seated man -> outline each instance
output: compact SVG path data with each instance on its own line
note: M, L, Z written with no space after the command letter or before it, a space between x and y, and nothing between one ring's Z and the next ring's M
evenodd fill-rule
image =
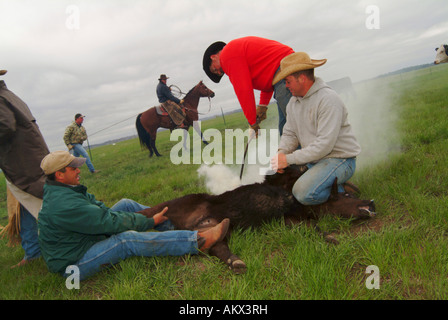
M87 188L79 183L80 168L87 159L74 157L68 151L57 151L49 154L42 161L41 166L47 178L44 188L43 204L39 216L38 224L39 232L39 239L42 255L50 271L64 275L68 266L74 265L79 268L81 281L101 270L102 266L113 264L132 256L175 256L187 254L196 254L200 251L206 251L218 241L223 239L229 227L229 219L208 230L203 232L181 230L177 231L153 232L144 232L158 225L163 230L169 222L165 216L166 208L152 218L148 218L136 212L148 207L127 199L121 200L111 208L96 199L94 195L87 192Z
M336 92L326 85L322 79L314 76L314 68L324 65L327 59L313 60L304 52L298 52L285 57L281 62L279 71L274 78L273 85L282 79L286 79L286 86L291 92L293 96L287 106L287 117L283 133L280 140L278 154L271 160L272 168L279 171L292 164L305 165L309 168L296 182L293 187L292 193L299 202L305 205L313 205L320 204L328 200L333 182L337 178L340 192L344 191L343 184L350 179L356 168L356 156L360 153L361 149L353 133L351 126L348 121L348 113L344 104ZM297 149L300 144L301 148Z

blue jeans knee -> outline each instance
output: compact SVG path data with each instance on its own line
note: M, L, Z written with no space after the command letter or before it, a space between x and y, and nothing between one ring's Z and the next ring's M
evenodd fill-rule
M314 164L308 164L308 169L294 184L292 192L295 197L301 204L308 205L315 205L323 203L328 200L331 193L331 189L336 178L337 178L338 188L338 192L343 192L342 184L347 181L353 176L356 166L356 158L342 159L331 158L329 159L324 159Z

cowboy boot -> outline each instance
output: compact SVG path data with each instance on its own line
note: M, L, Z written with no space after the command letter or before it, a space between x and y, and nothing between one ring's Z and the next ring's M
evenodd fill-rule
M228 230L230 223L230 219L226 218L220 223L213 227L203 232L198 232L198 241L197 239L199 250L205 252L207 251L214 245L218 242L223 240Z

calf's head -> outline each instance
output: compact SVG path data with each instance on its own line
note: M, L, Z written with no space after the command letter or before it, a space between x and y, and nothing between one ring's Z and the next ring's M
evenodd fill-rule
M338 216L345 218L355 218L362 219L376 216L375 209L375 205L373 200L361 200L355 196L356 192L352 194L346 193L338 193L337 179L333 182L330 198L324 203L319 205L307 206L307 209L311 211L316 216L327 214ZM264 183L267 184L280 187L290 192L298 178L308 170L306 166L291 165L284 169L284 172L266 176Z
M375 208L375 204L373 200L362 200L348 193L338 193L337 179L334 181L329 199L325 203L318 205L307 207L317 215L328 214L345 218L366 219L371 218L376 216Z

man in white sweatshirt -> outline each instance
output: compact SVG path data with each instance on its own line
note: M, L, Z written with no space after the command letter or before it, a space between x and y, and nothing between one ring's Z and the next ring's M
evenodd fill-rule
M305 205L316 205L324 202L329 198L333 181L337 178L340 192L344 192L342 184L350 179L354 173L356 166L356 156L360 154L361 148L354 135L347 118L348 113L344 104L336 92L332 89L321 79L314 76L314 68L321 66L326 63L327 59L313 60L304 52L297 52L286 57L281 61L280 69L274 77L273 85L282 79L286 79L286 87L291 91L292 96L286 108L287 112L287 117L279 145L278 154L271 159L271 164L273 169L280 172L291 164L305 165L309 168L296 182L293 187L292 193L299 202Z

